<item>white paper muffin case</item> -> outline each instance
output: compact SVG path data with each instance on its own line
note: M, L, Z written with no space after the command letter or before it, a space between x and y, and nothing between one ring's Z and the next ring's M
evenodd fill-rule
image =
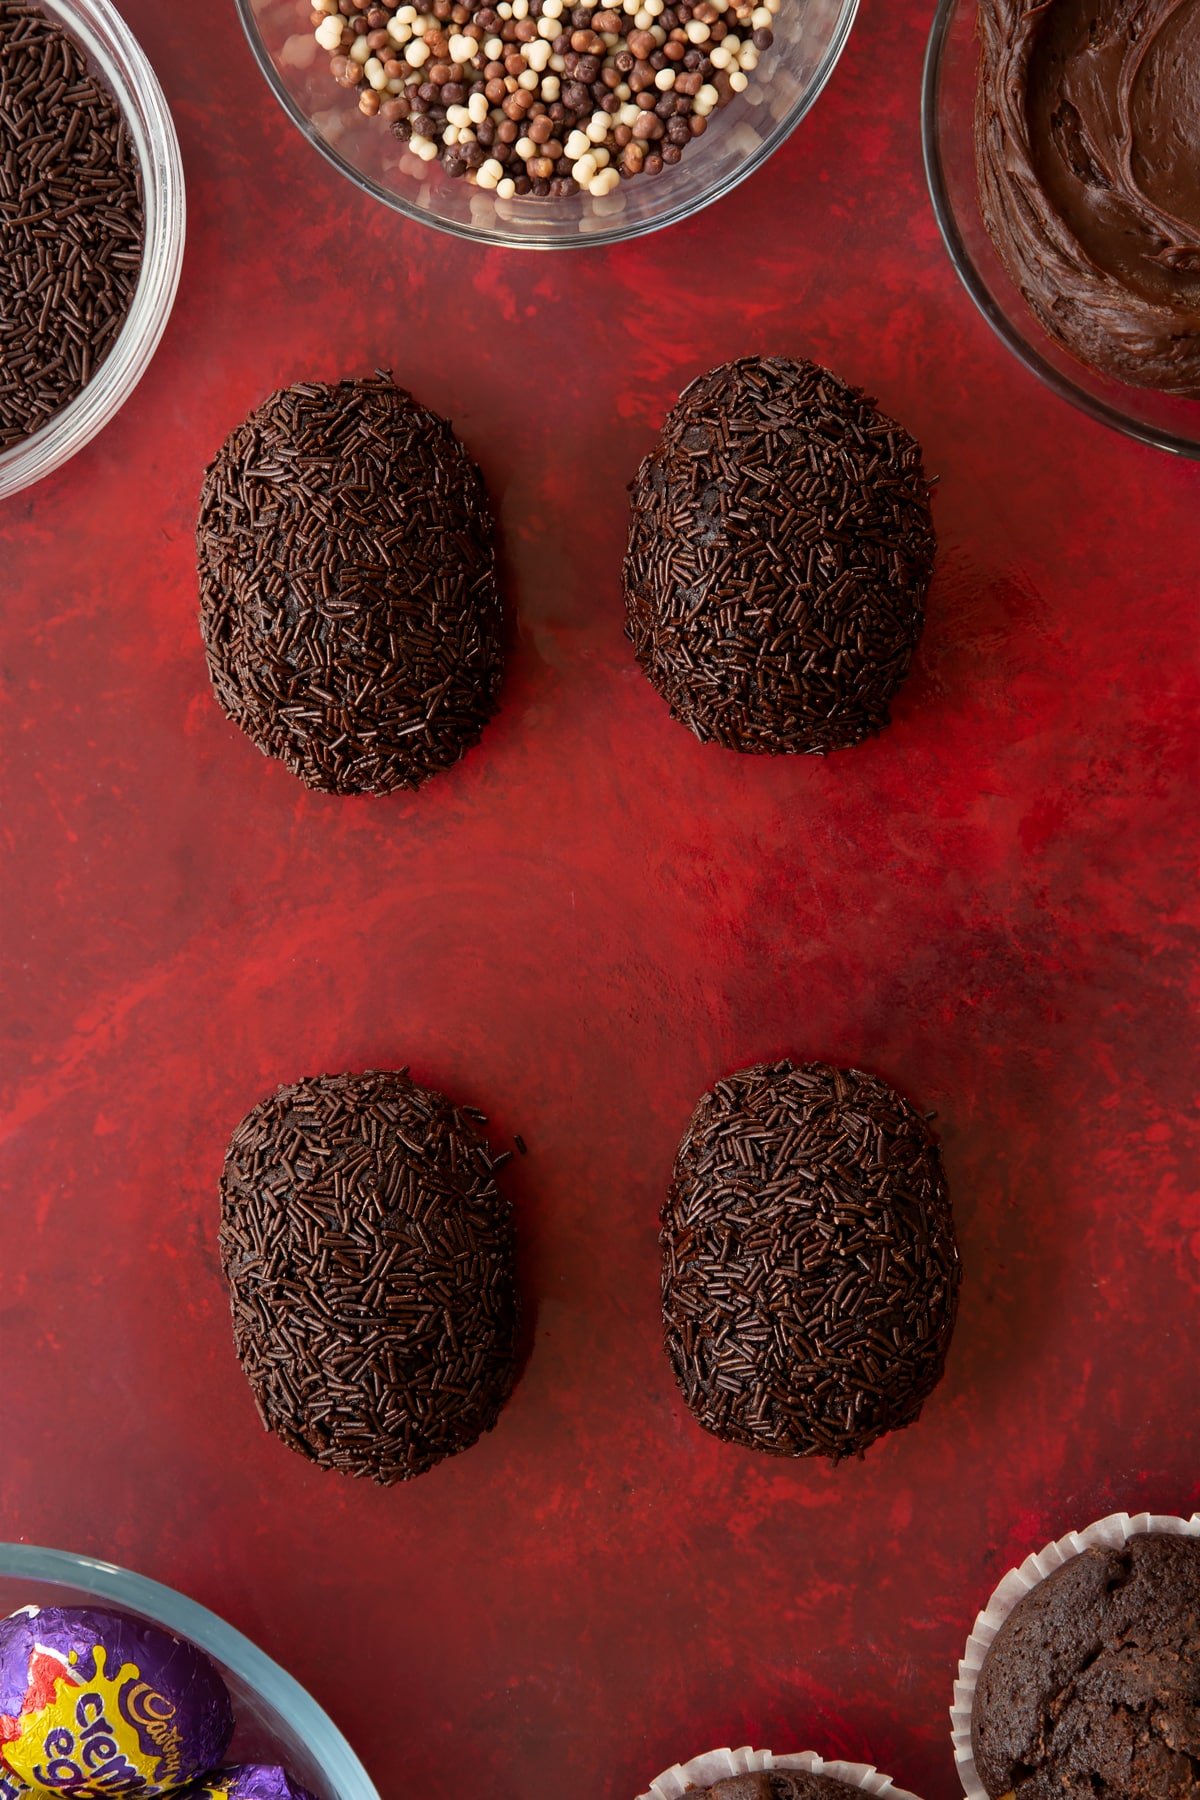
M770 1750L732 1749L724 1748L699 1756L682 1765L677 1764L657 1777L639 1800L678 1800L691 1785L705 1786L734 1775L774 1770L795 1770L828 1776L882 1800L917 1800L916 1796L897 1787L890 1778L869 1765L824 1760L813 1751L775 1756Z
M977 1772L972 1751L971 1719L979 1671L1000 1628L1020 1600L1062 1565L1091 1548L1120 1548L1132 1537L1149 1534L1200 1535L1200 1512L1188 1519L1180 1517L1117 1513L1050 1544L1004 1576L976 1621L960 1663L950 1711L955 1760L967 1800L990 1800Z

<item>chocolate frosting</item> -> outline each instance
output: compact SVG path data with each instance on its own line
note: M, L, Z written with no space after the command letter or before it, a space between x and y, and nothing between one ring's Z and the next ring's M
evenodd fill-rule
M975 143L981 214L998 251L1033 311L1051 334L1092 367L1128 382L1200 399L1200 0L980 0L981 69L976 108Z

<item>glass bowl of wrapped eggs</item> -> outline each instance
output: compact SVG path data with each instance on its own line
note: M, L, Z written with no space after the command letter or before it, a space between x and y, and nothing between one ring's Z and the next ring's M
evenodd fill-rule
M785 140L819 97L847 42L859 0L588 0L419 0L236 0L251 48L278 101L309 141L358 187L410 218L485 244L519 248L561 249L618 242L682 220L734 188Z
M14 1800L30 1794L41 1800L95 1789L124 1793L186 1789L189 1800L380 1800L375 1785L331 1719L298 1683L235 1629L201 1606L163 1585L104 1562L22 1544L0 1544L0 1710L5 1723L0 1745L0 1798Z

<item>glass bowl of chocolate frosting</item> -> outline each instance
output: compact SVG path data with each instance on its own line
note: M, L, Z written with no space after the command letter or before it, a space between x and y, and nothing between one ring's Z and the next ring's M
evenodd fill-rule
M1010 350L1049 387L1089 415L1141 441L1189 457L1200 457L1200 0L1146 0L1138 7L1112 0L939 0L926 55L922 112L925 166L936 218L957 273L984 316Z
M235 0L252 50L280 104L311 143L356 185L407 217L494 247L564 249L616 243L682 220L731 190L783 143L821 94L849 37L859 0L416 0Z

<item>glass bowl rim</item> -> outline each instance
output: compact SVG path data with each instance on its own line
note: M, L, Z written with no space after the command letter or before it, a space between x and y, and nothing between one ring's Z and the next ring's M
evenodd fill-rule
M169 1586L112 1563L76 1553L22 1543L0 1542L0 1577L55 1583L140 1613L179 1636L187 1637L229 1669L305 1736L317 1764L347 1800L381 1800L366 1770L335 1722L299 1682L241 1632L217 1614Z
M114 343L81 392L36 431L0 452L0 499L16 494L63 466L113 420L134 391L153 358L170 317L179 287L186 235L186 192L181 152L171 112L149 58L111 0L51 0L47 10L77 40L112 92L133 141L142 176L145 234L141 267L130 306Z
M302 134L338 172L364 192L409 219L442 232L487 247L546 252L584 250L613 245L655 232L695 215L729 193L754 172L783 144L819 99L842 56L857 15L860 0L837 0L838 14L833 33L804 95L747 156L700 195L667 206L661 214L633 223L623 223L558 240L499 230L488 230L465 222L446 219L415 205L350 166L321 134L283 85L257 25L252 0L234 0L252 54L280 107Z
M944 50L953 23L961 7L974 4L976 0L938 0L926 48L921 91L921 128L922 150L927 186L939 232L959 280L993 331L1021 364L1062 399L1104 425L1148 445L1188 459L1200 459L1200 415L1194 439L1137 418L1093 394L1054 365L1016 330L1000 307L996 304L960 231L945 176L938 127L938 111Z

